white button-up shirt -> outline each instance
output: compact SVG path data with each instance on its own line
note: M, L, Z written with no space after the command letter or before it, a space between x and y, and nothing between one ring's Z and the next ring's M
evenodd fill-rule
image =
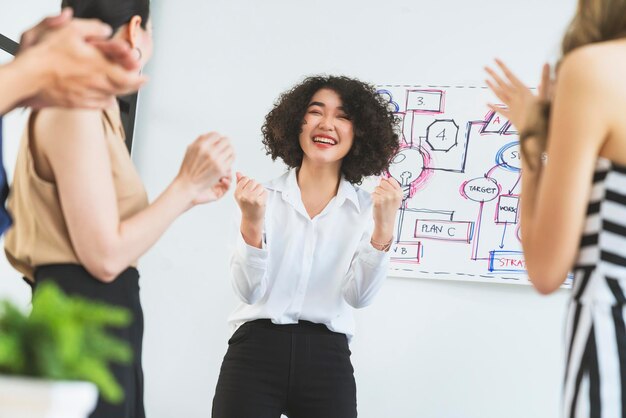
M371 303L386 277L389 261L389 253L376 250L369 242L373 228L372 203L370 195L342 178L336 195L320 214L311 219L303 204L294 169L264 185L268 191L264 228L264 243L262 249L247 245L239 232L235 250L231 260L232 285L241 302L229 319L233 331L245 322L257 319L271 319L274 324L292 324L302 320L325 324L330 330L346 334L350 341L354 333L354 321L350 307L361 308Z

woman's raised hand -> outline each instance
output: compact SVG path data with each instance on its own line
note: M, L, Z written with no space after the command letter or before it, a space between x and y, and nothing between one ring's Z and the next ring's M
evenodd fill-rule
M392 178L383 178L375 189L371 194L373 205L373 215L375 227L372 236L372 244L379 249L386 247L378 244L390 243L393 236L393 229L397 212L402 202L403 196L403 192L398 182ZM387 245L385 250L389 250Z
M191 206L214 201L222 197L230 187L231 181L231 167L236 155L229 139L215 132L210 132L199 137L188 146L185 156L176 179L189 193Z
M241 231L243 237L247 244L258 248L262 248L262 239L263 227L267 198L267 191L261 184L250 178L243 176L240 172L236 172L236 179L237 183L234 196L242 212Z
M520 133L525 131L536 123L536 119L538 114L538 110L543 103L547 103L550 99L553 84L550 77L550 66L545 63L542 69L542 80L536 95L518 79L508 67L500 60L496 59L496 63L502 72L503 76L489 67L484 68L491 78L486 80L486 84L502 102L506 107L489 104L489 108L507 118L517 129Z
M262 223L264 217L267 198L267 191L261 184L250 178L242 175L240 172L236 172L236 179L237 183L234 196L242 212L242 218L249 222L256 224Z

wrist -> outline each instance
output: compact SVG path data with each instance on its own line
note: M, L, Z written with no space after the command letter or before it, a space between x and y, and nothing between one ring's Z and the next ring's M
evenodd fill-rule
M379 237L384 237L389 238L393 236L394 226L395 226L395 222L376 222L375 220L373 235L375 235Z
M376 227L375 228L372 234L371 239L373 242L382 243L386 243L390 242L393 238L393 231L391 228L387 229L384 229Z
M244 229L248 235L258 235L262 234L263 228L263 218L252 220L242 216L241 225L241 229L243 233Z
M182 208L181 213L186 211L194 206L195 194L194 188L190 184L179 177L177 177L170 185L168 189L175 197L176 201L180 203Z
M241 211L241 222L251 226L262 227L263 225L265 213L265 206L258 206L250 205L246 203L242 204L240 201L236 201Z
M544 100L538 101L532 110L528 123L523 127L519 127L519 142L522 153L522 161L525 160L528 162L531 169L535 169L538 161L541 165L540 161L542 153L546 150L551 108L551 102Z
M10 65L14 66L17 76L15 81L23 94L19 101L29 98L38 94L45 89L53 84L53 73L47 55L40 50L43 46L28 49L18 55Z
M10 111L20 103L36 95L41 89L41 81L39 77L40 70L38 70L36 64L32 63L28 57L19 57L5 65L0 67L0 89L2 92L2 98L0 101L0 114Z
M372 247L379 251L387 252L390 248L394 237L390 237L389 239L382 241L377 240L373 234L370 240L370 245L371 243Z
M258 248L262 248L262 244L263 225L256 223L250 223L243 219L242 220L240 230L242 237L247 244L254 247Z

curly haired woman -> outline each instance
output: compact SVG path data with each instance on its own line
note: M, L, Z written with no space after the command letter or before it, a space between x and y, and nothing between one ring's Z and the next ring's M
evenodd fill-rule
M264 186L237 172L236 200L241 210L241 224L237 247L231 261L233 287L241 302L229 319L234 331L221 370L213 403L213 418L279 418L282 413L292 418L356 418L356 389L348 344L355 331L351 308L362 308L370 303L385 279L396 213L402 198L401 187L392 179L383 179L371 195L355 186L366 176L384 173L397 148L396 119L372 86L351 78L330 76L308 78L281 96L266 118L263 128L264 146L273 160L280 158L291 169Z

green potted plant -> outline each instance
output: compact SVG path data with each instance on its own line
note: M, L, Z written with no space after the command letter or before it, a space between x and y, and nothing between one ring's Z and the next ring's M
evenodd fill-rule
M120 402L124 394L108 367L109 362L129 363L133 354L128 344L109 335L106 328L127 326L131 320L130 313L126 309L66 295L53 283L44 282L38 288L34 296L30 315L26 315L9 302L0 302L0 418L84 418L95 408L98 393L109 402Z

